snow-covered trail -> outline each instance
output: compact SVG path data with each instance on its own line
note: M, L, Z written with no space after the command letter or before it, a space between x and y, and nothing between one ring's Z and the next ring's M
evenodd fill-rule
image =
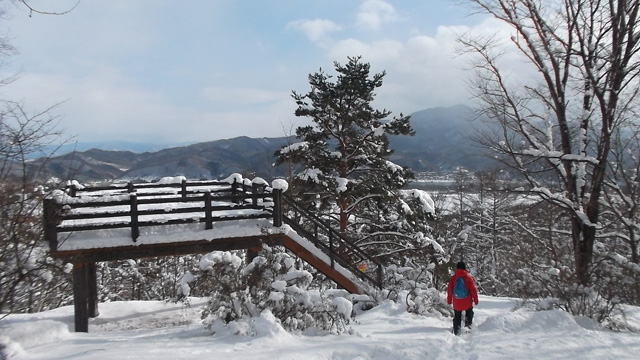
M220 333L214 336L199 323L199 311L204 300L194 301L192 308L184 308L179 304L167 304L160 302L120 302L100 304L101 317L91 320L89 333L72 333L73 307L67 307L39 314L11 316L0 323L0 341L3 337L10 339L8 349L12 359L26 360L37 359L212 359L299 359L303 360L324 359L555 359L631 359L640 352L640 343L635 333L616 333L598 328L586 319L577 319L561 311L534 312L524 311L511 312L514 300L480 296L480 305L475 308L474 328L471 333L456 337L451 332L451 318L410 315L390 301L358 316L351 334L316 336L304 336L287 334L274 321L264 317L258 319L258 335L253 338Z

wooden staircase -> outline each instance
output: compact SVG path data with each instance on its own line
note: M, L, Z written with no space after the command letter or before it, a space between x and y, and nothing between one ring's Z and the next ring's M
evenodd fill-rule
M299 246L309 243L313 250L320 250L327 258L315 260L307 258L288 247L292 251L338 284L352 293L369 293L372 287L382 288L382 265L349 240L323 220L311 212L307 211L286 194L281 194L281 201L285 208L283 222L292 228L297 236L303 238L293 242ZM318 266L314 265L319 262Z

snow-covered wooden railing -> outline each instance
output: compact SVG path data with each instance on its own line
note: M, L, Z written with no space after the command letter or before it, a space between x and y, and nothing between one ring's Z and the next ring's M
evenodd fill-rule
M294 231L314 244L314 246L327 255L330 259L330 266L335 269L336 263L343 268L362 279L379 288L382 288L383 269L381 264L344 236L320 218L299 206L294 199L285 194L277 194L277 199L276 203L281 203L284 208L282 212L283 222L292 227Z
M250 181L237 175L221 181L190 181L180 178L165 179L157 183L127 184L85 187L77 183L70 184L65 191L59 191L44 201L45 223L45 235L53 252L58 250L58 234L84 231L126 228L131 228L131 240L135 243L140 234L140 228L149 226L200 223L205 223L204 229L212 229L214 223L222 221L254 219L268 219L273 217L273 194L265 181L258 178Z
M336 269L336 264L363 280L378 287L382 285L382 266L375 260L320 218L302 208L284 192L277 179L272 186L260 178L250 180L236 174L222 181L188 181L183 178L167 178L155 183L133 183L85 187L75 182L44 200L45 237L49 242L52 255L63 257L78 256L78 252L105 250L118 248L133 256L133 245L140 249L139 245L155 245L203 240L208 237L219 239L261 237L260 228L246 224L230 232L218 231L224 226L219 223L247 220L267 220L260 225L273 227L267 231L275 236L279 232L285 232L281 225L286 224L328 257L327 264L331 269ZM190 224L199 224L195 230L182 227L177 234L170 225L182 226ZM90 259L112 258L116 256L103 253ZM144 239L140 238L142 228L148 228ZM217 229L215 233L202 234L214 228L214 223Z

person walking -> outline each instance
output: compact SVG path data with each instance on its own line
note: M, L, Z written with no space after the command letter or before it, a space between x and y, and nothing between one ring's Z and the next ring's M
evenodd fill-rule
M459 261L456 266L456 272L451 278L448 286L447 299L448 304L453 304L454 312L453 327L455 335L459 335L461 328L462 316L462 312L465 311L465 327L470 328L472 324L474 312L473 311L473 304L478 305L478 299L477 291L474 280L468 273L464 261Z

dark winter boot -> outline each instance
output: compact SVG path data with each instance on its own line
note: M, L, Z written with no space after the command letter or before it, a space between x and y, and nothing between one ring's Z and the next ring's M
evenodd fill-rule
M454 333L455 335L459 335L461 330L462 314L462 312L460 311L454 311L453 326Z
M465 327L470 329L473 321L474 312L473 311L473 307L470 307L465 313Z

